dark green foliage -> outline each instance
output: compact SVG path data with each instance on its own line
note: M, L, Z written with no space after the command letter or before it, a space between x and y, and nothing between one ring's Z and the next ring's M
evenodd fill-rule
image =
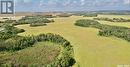
M23 24L38 23L51 23L51 21L43 17L39 16L34 16L30 17L26 16L27 17L24 17L18 21L18 23Z
M45 26L47 22L48 23L51 23L55 21L53 20L49 20L44 16L28 16L24 17L11 25L16 25L27 24L31 24L29 25L34 27L37 26Z
M94 23L96 24L91 24L90 25L91 21L88 25L88 21L81 20L83 21L80 20L76 22L75 25L85 27L92 27L100 29L99 34L99 35L104 36L113 36L124 39L130 42L130 28L125 27L113 26L102 24L95 22L91 22ZM79 21L80 21L80 22L79 23Z
M98 13L85 12L81 12L77 13L73 14L73 15L86 17L97 17L98 15Z
M83 17L97 17L99 15L95 14L83 14Z
M15 20L8 20L4 21L4 23L12 23L17 21Z
M6 33L0 32L0 40L5 40L10 38L14 36L8 33Z
M100 24L96 21L92 20L87 20L83 19L81 20L77 20L75 24L75 25L79 26L88 27L91 25L96 25Z
M11 45L12 44L14 43L10 43L10 44L5 41L13 37L17 37L17 34L25 31L23 29L19 29L15 27L9 25L5 25L1 27L4 29L0 31L0 47L1 51L5 50L9 50L8 49ZM12 41L13 41L13 40L12 39Z
M31 27L43 26L44 26L48 25L44 23L31 23L30 26Z
M63 49L62 55L59 59L58 57L57 60L49 65L46 66L56 67L60 66L61 67L67 67L72 66L75 62L74 58L73 57L73 50L71 45L69 44L71 43L59 35L55 35L50 33L48 34L43 34L39 35L36 37L38 41L49 41L60 44L62 47L63 45L64 51Z
M50 15L45 15L41 17L45 18L56 18L56 16Z
M56 16L60 17L68 17L73 16L71 14L64 13Z
M25 31L23 29L19 29L15 27L8 25L4 25L1 27L2 29L0 32L0 40L5 40L15 36L17 36L18 33L21 33Z
M0 23L3 23L3 21L0 21Z
M107 18L93 18L96 20L100 20L113 22L130 22L130 19L117 18L111 18L113 19Z
M3 30L1 32L13 35L19 33L24 32L24 30L23 29L19 29L13 26L7 24L2 26Z
M10 19L8 18L1 18L4 19Z

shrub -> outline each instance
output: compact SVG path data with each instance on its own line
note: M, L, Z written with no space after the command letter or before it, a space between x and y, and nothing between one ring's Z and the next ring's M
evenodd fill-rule
M96 25L100 24L96 21L92 20L87 20L83 19L81 20L77 20L75 24L75 25L79 26L88 27L91 25Z
M25 31L23 29L19 29L13 26L6 24L5 26L4 24L2 28L5 29L1 31L8 34L12 34L12 35L23 32Z
M56 16L61 17L68 17L72 16L72 15L65 13L61 14Z
M4 21L4 23L12 23L17 21L15 20L8 20Z
M37 23L51 23L51 20L49 20L40 16L37 16L27 17L28 16L24 17L17 22L20 24L24 24Z
M30 26L31 27L43 26L44 26L48 25L44 23L31 23Z

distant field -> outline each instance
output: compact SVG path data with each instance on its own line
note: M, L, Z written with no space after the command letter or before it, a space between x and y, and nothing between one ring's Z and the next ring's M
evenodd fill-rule
M98 17L102 17L113 18L121 18L130 19L130 15L98 15Z
M54 18L55 22L56 23L51 23L46 26L34 27L36 28L31 27L28 25L20 25L16 27L20 28L25 29L26 32L20 34L18 34L23 36L32 35L37 35L41 33L52 33L59 34L65 38L70 41L74 48L74 52L75 58L77 63L73 66L76 67L117 67L117 65L124 64L130 64L130 43L124 40L118 38L112 37L102 37L97 35L98 31L98 29L92 28L84 28L76 26L74 26L75 21L79 19L93 19L90 17L72 16L73 17L59 18ZM106 24L112 25L121 26L129 27L130 23L117 23L105 22L101 21L101 23ZM99 17L118 17L130 18L130 16L114 15L99 15Z
M31 47L18 51L18 52L3 54L1 52L0 57L1 59L0 60L2 60L6 62L8 65L11 61L13 64L19 65L18 64L24 65L28 65L29 63L29 66L33 65L33 66L37 65L35 66L40 66L48 64L52 62L59 56L60 52L60 46L53 44L55 43L45 42L38 42L40 43L36 43L33 47ZM9 62L8 60L9 58Z
M10 19L11 18L13 20L17 20L25 16L14 16L16 17L12 16L9 16L5 18L9 18ZM6 19L2 19L4 18L6 17L1 17L0 16L0 21L4 21Z

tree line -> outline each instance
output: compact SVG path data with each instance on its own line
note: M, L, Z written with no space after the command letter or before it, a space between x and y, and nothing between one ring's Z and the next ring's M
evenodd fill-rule
M84 19L76 21L75 25L77 26L86 27L91 27L95 28L100 29L99 34L101 36L108 36L106 37L110 36L113 36L126 40L130 42L130 28L117 26L113 26L104 24L100 24L98 21L90 20L85 20Z
M23 17L14 23L12 24L15 25L28 24L30 24L31 27L42 26L44 26L48 24L46 23L51 23L55 21L53 19L51 20L48 19L43 16L26 16L24 17Z
M94 18L94 20L100 20L113 22L130 22L130 19L119 18L115 18L109 19L111 18L106 18L100 17L102 18Z

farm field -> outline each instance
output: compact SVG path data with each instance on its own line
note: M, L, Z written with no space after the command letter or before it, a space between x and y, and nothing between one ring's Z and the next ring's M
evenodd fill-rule
M71 17L53 18L55 22L53 23L48 24L47 26L31 27L27 24L28 25L19 25L15 27L17 27L25 30L25 32L23 33L18 34L22 36L34 35L38 35L42 33L51 33L58 34L62 36L68 40L69 41L70 41L74 49L74 55L76 60L76 64L72 67L117 67L117 65L124 64L129 64L130 66L130 43L124 40L114 37L105 37L99 36L97 35L99 30L94 28L89 28L79 27L74 25L75 21L81 19L92 19L92 17L73 16L72 16ZM104 21L100 21L100 23L105 24L119 26L129 27L130 25L130 23L115 23ZM126 18L130 18L130 16L114 15L100 15L97 17L107 17L111 18L112 17L116 18L121 17Z

